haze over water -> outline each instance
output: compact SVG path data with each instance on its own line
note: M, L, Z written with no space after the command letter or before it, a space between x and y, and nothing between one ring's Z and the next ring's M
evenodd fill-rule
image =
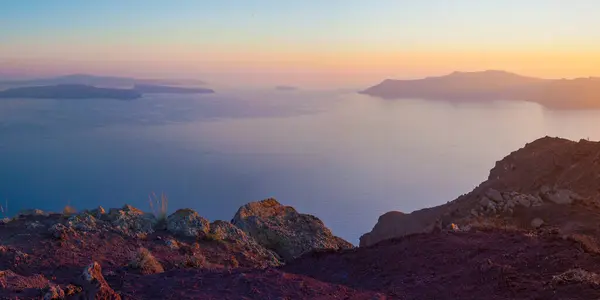
M464 103L459 104L411 99L388 101L344 91L288 91L256 90L225 90L213 95L191 96L171 95L149 96L133 101L103 100L36 100L14 99L0 101L0 199L7 199L11 213L24 208L59 210L68 203L80 209L101 205L106 208L121 206L126 202L148 211L148 194L164 192L169 196L171 209L190 207L211 220L230 220L238 207L248 202L273 197L304 212L318 216L337 234L356 244L360 235L370 230L381 214L391 210L409 211L444 203L468 192L485 179L496 161L527 143L545 135L558 136L577 140L583 138L600 139L600 111L550 111L536 104L523 102Z

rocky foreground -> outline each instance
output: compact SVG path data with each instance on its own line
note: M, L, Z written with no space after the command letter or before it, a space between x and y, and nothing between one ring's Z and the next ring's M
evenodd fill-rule
M130 206L105 211L101 208L76 214L53 214L32 210L0 223L0 299L600 299L600 249L597 243L600 217L600 143L543 138L525 146L497 163L487 180L470 193L444 205L407 214L391 212L382 216L372 232L364 235L358 248L331 233L318 218L301 213L272 199L250 203L240 208L231 221L208 221L192 210L181 209L168 216L155 216Z

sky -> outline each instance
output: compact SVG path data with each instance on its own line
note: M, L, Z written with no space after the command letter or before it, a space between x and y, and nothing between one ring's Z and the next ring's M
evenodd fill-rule
M412 78L461 71L501 69L528 75L550 78L600 76L600 1L592 0L451 0L314 0L292 1L270 0L127 0L82 1L78 0L2 0L0 12L0 77L29 77L76 73L148 77L192 77L212 82L239 84L273 84L346 86L376 83L385 78Z

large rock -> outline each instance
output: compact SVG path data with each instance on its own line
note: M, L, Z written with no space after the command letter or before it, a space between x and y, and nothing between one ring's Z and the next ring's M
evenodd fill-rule
M198 214L198 213L191 209L179 209L174 213L167 218L167 230L174 234L192 237L207 233L209 229L209 221Z
M77 214L69 217L67 224L71 227L77 229L75 230L92 232L98 230L98 226L96 218L90 214L86 213Z
M238 210L231 223L238 227L257 241L260 245L272 250L286 260L290 260L296 258L305 253L317 249L346 249L354 247L350 243L338 237L334 236L321 220L311 215L298 213L293 207L282 205L273 198L247 204L243 206Z
M135 237L141 237L154 232L154 227L157 223L157 219L153 214L145 213L138 209L129 205L125 205L122 209L111 209L107 217L109 221L112 225L114 230L123 234Z
M18 212L17 217L36 216L48 216L49 214L49 213L42 211L44 210L36 209L26 209Z
M57 223L52 226L49 229L50 234L54 237L58 239L65 240L69 238L69 236L76 236L77 234L75 230L70 226L66 226L60 223Z
M217 240L221 240L240 245L247 251L259 257L261 261L265 261L265 266L276 266L281 264L279 257L272 251L267 249L261 245L253 238L249 236L243 231L231 223L229 222L218 220L210 224L210 229L209 233L212 238Z
M574 200L581 200L581 197L574 192L569 190L563 189L552 189L547 186L543 186L540 190L541 197L547 201L557 204L572 204Z
M96 262L93 262L85 268L78 282L82 289L82 291L78 299L93 299L116 300L121 300L120 295L115 292L109 285L104 278L102 274L102 270L100 265Z

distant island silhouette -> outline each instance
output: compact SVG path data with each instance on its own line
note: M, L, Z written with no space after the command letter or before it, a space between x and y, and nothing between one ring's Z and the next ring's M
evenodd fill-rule
M443 76L412 80L397 80L387 79L382 82L359 93L386 99L415 98L452 101L479 101L510 100L535 102L553 109L575 109L600 108L600 78L559 79L559 80L528 77L504 71L493 70L478 72L456 72Z
M293 86L279 85L281 86L276 86L275 89L279 91L294 91L298 90L298 88Z
M161 85L141 84L137 84L136 84L133 89L143 94L154 93L182 94L201 94L214 93L214 90L206 88L195 88L177 87Z
M14 80L0 80L0 86L18 87L27 86L57 85L66 84L76 84L103 87L113 87L130 88L138 84L163 85L177 85L196 86L206 84L202 81L193 79L140 79L127 77L107 76L101 76L86 74L69 74L69 75L53 77L32 79Z
M130 89L102 88L79 84L58 84L60 85L43 86L21 87L8 89L0 92L0 98L22 98L45 99L109 99L128 100L140 98L142 94L136 90Z

